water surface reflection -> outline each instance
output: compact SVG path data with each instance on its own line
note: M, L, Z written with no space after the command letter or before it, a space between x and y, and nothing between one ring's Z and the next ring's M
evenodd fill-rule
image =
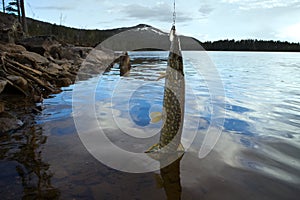
M72 86L50 99L45 100L43 113L36 115L31 115L30 123L22 130L0 136L0 199L40 199L44 198L55 199L177 199L256 199L278 199L297 200L300 195L300 156L299 113L300 75L298 71L300 65L299 54L219 52L210 52L211 56L222 76L226 90L227 114L223 133L213 152L203 159L199 159L197 155L199 149L191 148L181 159L157 172L141 174L130 174L117 171L101 164L88 153L82 144L76 132L72 116ZM164 53L158 55L154 53L137 52L132 57L133 68L130 77L125 77L122 81L130 81L134 84L150 81L157 84L144 85L136 96L141 98L142 90L152 88L157 93L156 104L162 104L162 87L155 81L162 69L154 63L158 60L161 66L165 66L167 54L164 59ZM210 123L210 107L209 94L204 82L192 72L188 70L186 74L187 81L192 83L194 91L199 103L187 105L187 110L191 119L202 119L198 127L200 131L198 144L201 144L201 139ZM103 109L98 111L99 119L117 145L125 149L132 149L132 140L127 139L122 130L115 128L106 116L108 110ZM140 127L148 124L148 108L142 98L132 99L132 117L136 120L130 123ZM99 85L96 97L97 102L109 100L111 91L103 89L120 81L118 70L113 68ZM134 144L135 151L141 151L150 146L146 145ZM113 105L123 118L120 102ZM21 113L30 114L31 110L24 111L22 106L17 109ZM158 142L156 137L151 143ZM143 60L143 56L152 58ZM140 60L135 63L135 57ZM193 120L187 122L194 124ZM159 173L160 179L156 178Z
M0 137L0 187L1 185L0 193L1 199L58 199L60 195L60 191L52 185L51 179L53 175L51 171L49 170L50 166L43 158L42 154L43 148L47 141L47 136L43 134L42 127L35 124L35 116L30 111L34 107L30 106L24 109L24 104L19 101L19 98L14 99L10 99L8 105L12 103L21 110L16 113L22 116L26 124L21 129L11 133L2 134Z

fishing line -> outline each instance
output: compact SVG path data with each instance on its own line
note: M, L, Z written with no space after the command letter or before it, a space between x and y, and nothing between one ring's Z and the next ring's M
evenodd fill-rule
M174 5L173 12L173 26L175 26L176 20L176 0L174 0L174 2L173 7Z

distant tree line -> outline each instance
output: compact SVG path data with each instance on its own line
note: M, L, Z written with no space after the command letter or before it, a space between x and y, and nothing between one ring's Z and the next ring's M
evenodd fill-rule
M212 42L210 41L204 42L200 42L204 49L210 51L208 50L215 51L280 51L299 52L300 50L300 43L293 43L278 41L271 40L267 41L261 40L256 40L249 39L245 40L221 40Z

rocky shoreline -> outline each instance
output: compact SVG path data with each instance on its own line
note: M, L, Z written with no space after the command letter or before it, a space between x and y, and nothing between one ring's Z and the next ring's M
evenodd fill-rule
M19 40L17 44L0 42L0 54L1 58L0 63L0 134L15 130L23 126L24 122L21 118L16 115L13 107L19 107L13 105L10 101L11 98L17 99L14 103L18 104L18 99L26 102L27 105L22 104L30 110L27 112L39 112L40 108L37 103L41 102L50 95L61 92L61 87L66 87L74 83L76 79L81 80L89 78L94 74L98 74L106 66L101 59L106 56L109 61L114 60L114 54L108 55L100 50L96 50L90 47L80 47L68 44L63 44L55 39L53 36L37 36ZM86 59L90 52L93 55ZM83 61L86 64L82 65Z
M7 103L12 95L15 98L25 99L29 104L34 105L38 102L42 102L49 94L57 93L61 92L60 88L74 83L78 71L83 60L91 48L80 48L67 45L64 46L57 41L52 37L31 37L17 43L19 44L7 43L0 43L0 54L1 58L0 63L0 133L16 129L22 126L24 123L11 113L13 109L9 103Z
M13 131L22 127L26 124L26 115L39 112L43 109L39 104L43 102L43 99L49 97L49 95L61 92L61 87L66 87L75 83L75 81L85 80L91 77L111 68L115 62L120 62L120 58L123 54L116 55L115 52L105 48L97 47L78 46L73 44L67 43L65 39L57 38L48 27L41 24L34 28L30 27L31 33L27 33L23 32L22 27L15 16L7 14L1 13L0 18L0 116L0 136L6 133ZM124 75L130 68L130 64L128 58L123 57L123 62L128 61L121 65L125 68ZM44 30L48 34L44 35L35 35L35 28ZM62 32L67 38L72 36ZM119 29L117 32L123 31Z

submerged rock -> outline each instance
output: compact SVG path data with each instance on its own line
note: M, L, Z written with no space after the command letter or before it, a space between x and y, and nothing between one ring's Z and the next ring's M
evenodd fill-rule
M11 114L7 112L0 112L0 133L3 133L15 130L23 126L23 122Z

